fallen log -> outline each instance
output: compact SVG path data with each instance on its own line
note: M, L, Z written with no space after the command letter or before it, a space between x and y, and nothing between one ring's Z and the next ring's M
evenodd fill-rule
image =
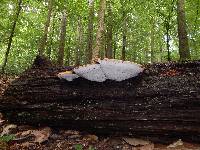
M131 135L137 137L146 137L153 141L157 141L165 139L167 141L182 138L183 140L200 142L200 62L196 62L180 63L174 63L147 65L145 71L137 77L120 82L108 80L102 83L94 82L81 78L76 79L71 82L57 78L57 74L65 69L70 70L73 68L63 68L41 65L37 65L27 71L12 83L5 92L3 97L0 101L0 111L7 117L10 122L21 124L42 125L46 125L54 127L62 127L87 131L104 135Z

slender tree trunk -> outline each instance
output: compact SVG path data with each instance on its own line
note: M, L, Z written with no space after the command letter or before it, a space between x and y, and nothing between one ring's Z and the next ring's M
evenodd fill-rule
M117 42L117 36L116 34L114 40L113 53L113 57L115 60L116 56L117 44L116 40Z
M53 0L48 0L48 12L47 19L45 25L44 33L39 44L39 46L38 51L40 56L44 55L44 53L46 45L47 39L48 29L50 25L51 15L52 14Z
M163 48L162 39L160 39L159 42L160 55L160 60L158 61L162 62L163 60L163 53L162 55L163 51Z
M151 26L152 24L151 29L151 45L150 43L151 49L151 63L154 63L155 61L155 20L152 16L151 18Z
M180 60L182 61L191 59L190 58L189 44L188 40L187 33L186 27L187 29L186 22L185 12L184 3L186 1L182 0L178 0L177 3L177 13L178 29L179 44L179 48Z
M107 28L107 39L106 37L107 41L107 44L106 48L105 57L109 58L109 59L113 58L113 47L112 49L113 42L112 44L113 40L113 17L111 5L111 2L108 2L108 20L107 25L108 23Z
M83 49L83 29L80 15L78 19L77 34L77 41L76 56L75 65L78 66L80 65L81 55L81 49Z
M93 38L94 22L94 0L89 0L89 10L88 25L88 29L87 46L85 54L85 64L87 64L91 62L92 58L93 42Z
M55 12L53 16L52 27L51 26L52 33L50 35L50 41L49 46L47 51L47 55L49 59L51 59L51 55L53 43L53 39L55 31Z
M100 0L100 6L98 16L98 28L96 36L96 40L94 49L93 50L92 56L92 60L94 60L99 57L100 48L102 47L102 41L104 34L104 20L106 5L106 0Z
M8 45L6 50L5 57L2 67L2 73L5 73L5 69L8 59L8 58L10 51L12 43L12 42L14 35L17 22L22 8L22 0L19 0L18 3L18 5L15 18L12 26L10 36L9 35Z
M127 20L125 11L123 11L123 20L124 18L123 23L123 38L122 42L123 40L122 49L122 54L121 59L124 60L126 59L126 53L127 39L127 35L126 37L127 31Z
M102 37L101 43L100 50L99 54L100 52L100 56L98 56L102 59L106 58L105 57L105 53L107 48L105 47L107 46L106 43L106 36L104 31Z
M57 61L59 66L63 66L64 54L65 43L66 31L66 9L65 11L64 9L61 23L60 36L59 50L58 57L58 61Z
M69 66L70 66L70 58L71 54L70 51L71 47L70 49L71 39L71 37L69 36L68 44L67 49L66 61L66 65Z
M167 56L168 61L171 61L171 57L170 54L171 56L170 51L170 43L169 45L170 40L169 29L170 29L169 24L169 22L166 22L166 26L165 24L166 30L166 43L168 55Z

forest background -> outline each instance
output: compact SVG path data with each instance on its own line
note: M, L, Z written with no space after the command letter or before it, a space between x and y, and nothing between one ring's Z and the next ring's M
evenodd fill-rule
M78 65L87 64L97 57L104 58L112 58L126 60L136 62L141 64L171 61L188 60L198 60L200 57L200 19L199 14L200 4L199 0L120 0L38 0L1 0L0 5L0 61L1 73L15 74L19 74L32 64L37 54L48 57L54 64L61 66Z

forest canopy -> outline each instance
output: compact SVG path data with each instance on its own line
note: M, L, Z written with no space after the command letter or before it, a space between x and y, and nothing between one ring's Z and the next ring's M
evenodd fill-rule
M89 63L93 58L97 56L101 58L112 58L132 61L142 64L149 63L184 60L196 60L200 58L200 18L199 16L200 4L199 0L132 0L62 0L64 1L54 0L1 0L0 5L0 65L2 72L18 74L31 65L37 54L44 55L54 63L61 66L66 65L80 65Z

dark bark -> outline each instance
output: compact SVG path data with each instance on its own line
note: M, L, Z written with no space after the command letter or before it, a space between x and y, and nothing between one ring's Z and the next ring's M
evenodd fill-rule
M2 73L5 73L5 69L8 59L8 58L10 51L12 43L12 42L14 35L17 22L22 8L21 4L22 6L22 0L19 0L18 3L17 11L16 12L16 16L13 23L11 30L11 32L9 38L8 45L6 50L5 57L2 67Z
M69 68L44 67L47 62L39 60L40 62L35 61L34 67L25 73L18 79L11 84L6 91L0 104L0 109L11 122L20 124L45 125L56 127L62 127L87 131L92 131L92 133L122 135L131 135L135 137L147 137L153 140L172 140L180 138L184 140L191 140L200 142L200 95L199 97L200 89L200 74L200 62L194 62L183 64L156 64L153 66L147 66L145 72L139 76L122 82L107 81L102 83L93 82L80 78L72 82L67 82L56 77L57 73Z

